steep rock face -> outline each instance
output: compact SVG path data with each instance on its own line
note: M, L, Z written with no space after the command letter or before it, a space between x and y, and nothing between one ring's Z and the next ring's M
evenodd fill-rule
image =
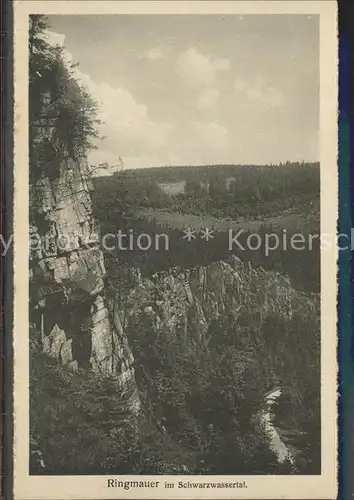
M106 273L102 253L99 247L99 228L92 213L91 194L92 187L86 163L66 159L51 167L55 175L42 175L31 188L31 216L30 289L30 319L32 319L32 342L42 351L74 369L81 368L91 369L98 374L115 376L122 389L130 388L132 394L131 403L133 409L138 409L139 403L134 379L133 358L106 286Z
M261 268L254 269L234 256L229 262L216 262L208 266L184 270L173 269L167 272L161 272L142 280L129 294L121 317L125 317L126 327L131 331L137 331L145 325L150 324L152 329L157 330L169 329L176 335L187 337L192 335L196 342L205 341L209 325L223 317L230 316L236 321L245 310L255 316L262 325L272 314L285 320L291 319L294 307L298 306L299 296L292 288L289 280L280 274L266 271Z
M227 262L215 262L208 266L181 270L176 268L159 272L147 278L142 278L136 273L137 284L130 291L120 307L120 316L137 361L137 382L152 397L165 389L162 375L160 358L169 350L169 343L176 344L181 351L181 359L188 359L187 353L193 353L200 359L222 352L238 361L241 374L245 366L257 365L254 378L266 397L267 392L282 388L285 401L278 424L286 427L288 431L308 432L308 399L313 403L314 413L310 420L310 425L318 425L319 398L314 388L319 381L319 353L320 295L301 293L293 288L289 279L276 272L253 267L234 256ZM232 383L246 391L253 385L252 369L246 377L235 375ZM293 454L300 453L291 442L286 444ZM177 354L172 348L168 362ZM158 409L156 415L157 420L162 409Z

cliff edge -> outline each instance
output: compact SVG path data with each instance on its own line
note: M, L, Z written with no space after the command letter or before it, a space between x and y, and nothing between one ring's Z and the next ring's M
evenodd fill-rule
M131 411L136 412L140 406L134 378L133 357L107 290L106 273L102 252L99 246L99 227L92 212L91 195L92 187L87 162L67 158L59 160L43 173L31 187L30 210L31 214L30 257L30 339L32 347L56 359L73 370L88 369L101 376L115 377L121 390L129 390Z

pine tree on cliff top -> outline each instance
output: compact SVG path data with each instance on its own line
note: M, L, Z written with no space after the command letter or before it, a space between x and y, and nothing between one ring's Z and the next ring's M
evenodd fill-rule
M43 16L33 14L30 18L29 41L29 124L30 174L33 180L43 169L49 166L53 174L55 160L67 157L76 159L86 157L88 151L95 148L94 142L99 136L97 128L100 122L97 118L98 106L80 81L75 70L76 66L67 60L63 48L55 45L50 41L48 20Z

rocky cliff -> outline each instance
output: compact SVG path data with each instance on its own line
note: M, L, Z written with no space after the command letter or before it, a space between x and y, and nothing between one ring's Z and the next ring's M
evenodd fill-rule
M267 394L280 388L282 395L276 405L277 423L289 435L303 436L303 441L286 442L300 461L305 462L304 471L310 462L318 465L319 419L320 303L318 294L307 294L296 291L288 278L276 272L254 267L234 256L227 262L219 261L210 265L187 269L174 268L143 278L135 272L135 285L119 304L120 317L136 360L136 379L148 402L153 401L152 410L156 422L173 433L179 417L184 424L182 433L192 440L197 431L207 435L206 442L211 439L210 432L198 426L204 418L208 428L214 429L221 423L222 408L227 407L240 427L243 438L251 439L246 430L257 412L262 409ZM190 415L197 416L198 425L194 423L189 436ZM209 408L206 403L210 398L213 402ZM176 439L183 441L184 435L178 435ZM201 420L199 414L205 410ZM205 382L211 376L211 383Z
M135 412L140 407L134 377L133 358L110 296L107 290L106 273L102 253L99 246L99 228L92 212L91 197L92 186L86 162L65 158L54 163L36 181L30 190L30 219L31 227L30 244L30 302L31 346L50 356L56 358L73 370L80 368L88 369L102 376L115 377L121 390L130 392L130 409Z
M287 321L291 320L294 308L313 304L293 290L289 280L278 273L253 268L233 255L229 262L218 261L208 266L181 270L177 268L155 274L148 278L142 279L138 276L138 284L129 294L121 308L121 319L131 331L139 330L139 325L151 323L156 331L167 329L182 337L192 336L196 342L207 341L209 327L213 323L227 317L237 321L246 312L254 317L260 325L264 325L271 315Z
M144 347L138 337L147 336L151 345L159 344L159 339L169 339L188 351L207 352L215 348L227 353L232 346L240 352L248 352L252 359L258 363L263 374L264 390L270 390L280 384L289 396L292 407L306 407L308 397L315 398L314 394L301 384L302 378L316 383L319 376L319 353L320 307L319 295L301 293L292 288L290 280L279 273L258 268L252 268L250 264L232 255L228 262L219 261L207 266L188 269L170 269L142 279L137 272L135 279L137 284L120 303L120 317L137 361L137 366L144 362L141 351ZM163 353L157 352L151 358L158 358Z

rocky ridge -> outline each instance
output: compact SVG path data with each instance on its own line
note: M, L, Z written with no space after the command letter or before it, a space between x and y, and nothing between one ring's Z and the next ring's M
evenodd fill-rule
M300 307L317 308L316 303L293 289L289 279L280 274L260 268L253 268L247 263L234 256L228 262L218 261L208 266L182 270L176 268L157 273L148 278L141 278L137 270L137 285L129 292L124 305L120 307L120 318L128 330L139 330L139 325L150 323L156 331L168 329L181 336L192 335L196 342L207 340L207 334L210 324L229 314L235 321L246 311L255 315L260 324L264 324L269 316L273 315L290 322L294 310Z
M144 278L136 268L132 280L136 285L124 296L117 297L120 318L137 362L137 384L144 390L158 402L166 387L161 383L160 357L164 355L170 343L177 345L183 360L186 353L195 353L197 358L213 355L218 352L241 364L228 374L228 380L235 388L237 394L256 383L261 396L253 401L255 415L263 415L262 422L268 417L267 428L273 426L273 417L267 408L267 395L277 389L282 396L282 417L278 418L277 427L285 426L288 435L300 436L308 433L308 423L316 425L318 402L317 394L310 388L318 376L318 342L320 326L320 295L311 293L303 293L293 288L288 278L274 271L267 271L260 267L254 268L233 255L227 262L219 261L207 266L186 269L174 268ZM301 444L299 449L281 432L282 444L302 460L302 453L307 453ZM312 398L314 415L308 416L308 398ZM241 374L246 366L251 367L246 379ZM158 408L155 418L159 420L162 410ZM173 348L171 356L178 355ZM271 438L276 433L272 427ZM284 461L283 451L279 460ZM151 381L156 376L157 384ZM253 399L252 388L249 397ZM164 427L164 416L161 421Z

